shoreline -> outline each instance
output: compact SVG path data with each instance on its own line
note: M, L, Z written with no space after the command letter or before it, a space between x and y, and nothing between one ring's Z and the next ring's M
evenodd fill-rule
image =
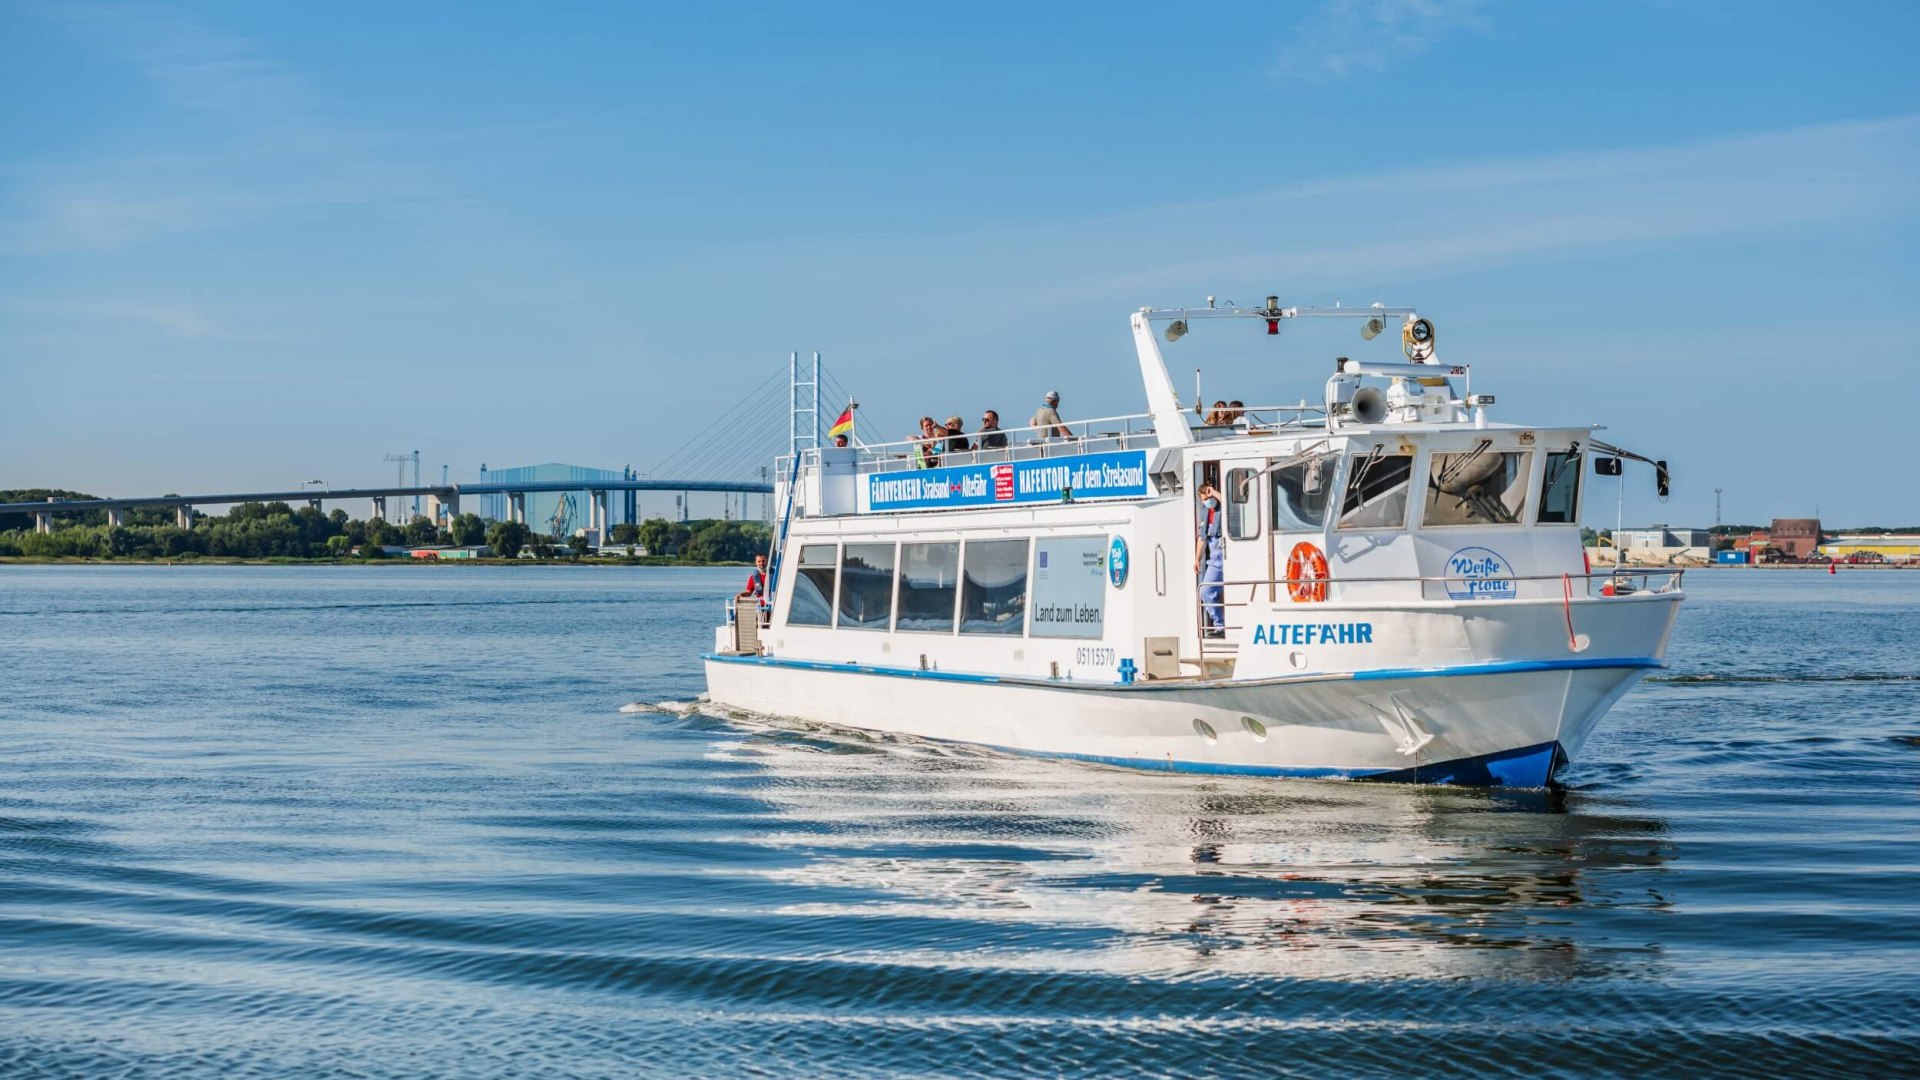
M585 567L744 568L753 564L743 561L719 562L685 561L673 556L565 559L418 559L398 557L379 559L332 559L203 557L156 559L29 556L0 556L0 567L37 565L185 567L198 566L255 566L259 567L402 566L450 567L463 566L512 567Z

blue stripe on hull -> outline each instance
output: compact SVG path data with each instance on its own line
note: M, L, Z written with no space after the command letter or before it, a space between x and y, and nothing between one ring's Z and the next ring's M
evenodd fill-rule
M1557 741L1533 746L1397 770L1281 766L1147 759L993 746L1002 751L1026 756L1086 762L1155 772L1319 779L1350 779L1376 782L1421 783L1485 787L1546 788L1553 773L1566 759Z
M1235 685L1233 680L1110 683L913 669L880 665L806 660L779 657L702 653L702 661L941 681L1015 685L1084 691L1142 692ZM1298 676L1244 680L1239 685L1320 682L1335 680L1371 681L1599 669L1656 669L1664 666L1659 659L1624 657L1578 657L1544 660L1494 661L1426 668L1397 668L1311 674Z

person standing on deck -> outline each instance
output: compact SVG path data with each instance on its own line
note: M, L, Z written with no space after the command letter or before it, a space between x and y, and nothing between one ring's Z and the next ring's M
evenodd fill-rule
M1037 436L1041 439L1070 438L1073 434L1062 422L1057 409L1061 399L1059 391L1050 391L1045 395L1044 402L1031 419L1030 427L1038 429Z
M1197 530L1194 568L1200 582L1200 597L1205 613L1204 636L1212 638L1224 637L1224 546L1221 528L1221 503L1218 491L1209 483L1201 483L1198 492L1201 502L1201 516Z
M745 586L736 599L735 607L737 612L742 603L752 600L759 615L759 622L766 626L770 612L770 603L767 594L767 555L758 553L754 557L754 568L747 578Z

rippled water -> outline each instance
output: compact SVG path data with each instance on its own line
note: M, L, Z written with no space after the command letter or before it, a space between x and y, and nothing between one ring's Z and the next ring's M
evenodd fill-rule
M1622 701L1555 794L1142 774L686 711L703 686L696 658L739 572L568 568L11 568L0 578L0 1074L11 1076L354 1076L1476 1074L1912 1072L1920 1031L1920 573L1715 571L1692 574L1669 670Z

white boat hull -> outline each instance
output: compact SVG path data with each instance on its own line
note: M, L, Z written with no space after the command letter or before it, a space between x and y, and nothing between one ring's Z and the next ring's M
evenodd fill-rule
M936 672L901 671L718 655L706 659L711 701L757 713L1148 769L1278 776L1339 777L1526 787L1545 786L1555 768L1577 751L1604 712L1653 665L1648 662L1488 665L1425 675L1323 677L1256 683L1137 684L1131 687L1028 683Z

